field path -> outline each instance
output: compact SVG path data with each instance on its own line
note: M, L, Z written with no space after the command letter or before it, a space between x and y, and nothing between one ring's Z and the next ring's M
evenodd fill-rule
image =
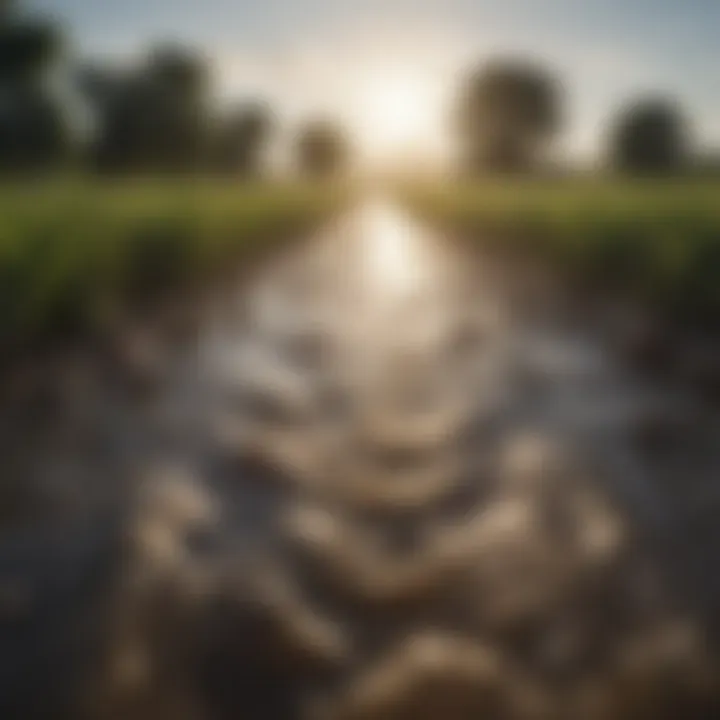
M132 401L127 386L79 371L71 406L61 410L32 457L12 458L12 471L43 510L42 523L6 531L0 544L0 716L4 718L284 718L458 720L480 718L700 718L715 676L707 645L717 590L708 570L714 563L717 454L702 455L709 418L689 398L654 387L627 373L595 327L530 278L419 225L388 201L367 200L307 243L282 253L235 295L216 302L192 347L158 358L150 351Z

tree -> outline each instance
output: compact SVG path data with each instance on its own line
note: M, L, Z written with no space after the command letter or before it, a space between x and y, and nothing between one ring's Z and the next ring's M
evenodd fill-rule
M326 177L337 174L345 167L348 161L350 152L349 144L346 137L341 128L331 121L319 120L308 123L300 132L297 143L298 162L301 169L306 175L316 177Z
M4 22L0 22L0 79L4 82L32 82L43 76L61 53L63 43L59 30L51 24L41 21L18 19L8 16Z
M220 122L216 135L214 153L214 164L221 171L247 178L260 175L263 155L273 127L272 117L268 108L261 104L252 104L238 107L230 111Z
M462 93L457 114L457 122L465 166L472 171L525 171L536 161L541 150L548 144L559 129L561 122L561 101L559 87L551 76L532 63L516 60L496 60L475 71L471 76Z
M624 171L648 174L665 174L679 170L688 163L689 154L689 134L684 115L679 105L672 100L663 98L647 98L633 103L621 113L612 135L610 152L616 166Z
M147 127L155 142L155 155L159 169L180 170L197 170L206 162L210 133L210 117L208 93L209 70L202 57L180 46L162 46L152 51L147 62L147 81L150 95L146 97Z
M141 66L124 73L95 67L85 68L80 74L80 84L95 110L97 133L93 154L99 169L112 172L185 172L200 169L207 156L210 124L207 97L207 69L202 59L186 49L175 46L162 46L151 51Z
M43 169L64 159L69 142L69 129L60 104L52 95L48 87L48 78L63 49L63 39L59 30L51 23L16 16L10 3L4 3L0 9L0 169L7 171L22 171Z

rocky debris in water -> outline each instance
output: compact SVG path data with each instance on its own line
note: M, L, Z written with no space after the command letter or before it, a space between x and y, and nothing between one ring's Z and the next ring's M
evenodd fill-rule
M378 660L352 684L340 699L318 713L317 717L330 720L369 720L373 718L392 718L396 720L433 720L439 717L467 718L476 717L521 717L533 720L550 717L545 700L537 688L504 658L489 647L458 637L429 632L412 636Z
M680 405L653 403L615 365L591 326L582 327L583 308L560 309L568 299L517 299L511 277L419 232L403 217L393 233L393 212L376 208L352 226L345 247L334 234L269 270L249 293L241 321L231 312L205 328L200 345L181 350L144 328L112 348L97 391L76 372L60 405L77 393L96 400L99 416L78 407L68 414L84 427L105 416L104 464L91 464L90 434L51 430L73 440L71 453L49 452L43 466L62 482L69 503L81 506L91 479L104 491L117 518L84 533L66 507L62 532L43 542L0 543L0 621L30 612L9 652L0 652L0 710L8 717L108 720L224 720L232 718L334 720L472 720L485 716L510 720L687 720L699 706L713 718L717 666L689 588L674 579L660 540L626 497L677 521L670 538L682 561L694 555L710 577L714 532L707 517L695 533L676 505L694 484L710 486L691 464L669 461L698 425L681 421ZM639 357L673 348L629 332ZM31 590L30 608L23 607L25 587Z

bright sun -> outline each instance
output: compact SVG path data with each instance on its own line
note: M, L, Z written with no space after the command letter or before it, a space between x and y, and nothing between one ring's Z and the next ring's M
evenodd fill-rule
M434 142L437 135L437 104L429 86L410 73L379 73L367 81L360 93L357 113L358 131L361 148L370 161L391 160L414 150L423 149Z

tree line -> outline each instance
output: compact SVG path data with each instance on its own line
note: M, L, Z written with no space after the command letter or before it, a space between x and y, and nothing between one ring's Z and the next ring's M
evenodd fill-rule
M170 44L155 46L134 67L122 68L88 64L74 71L73 84L90 112L90 128L78 135L69 108L50 90L67 48L62 32L50 21L25 16L11 0L0 1L0 171L7 173L34 172L77 163L101 173L218 173L253 179L263 171L267 149L277 127L271 108L259 102L244 102L232 107L216 108L211 99L211 71L203 57L184 46ZM549 150L563 128L565 118L564 97L559 80L536 64L512 59L496 59L469 74L454 110L454 132L460 148L460 162L466 173L524 173L545 165ZM685 112L672 98L650 97L635 99L615 118L606 153L614 167L628 173L664 174L681 172L692 163L692 144ZM331 119L316 119L297 129L294 152L299 168L308 176L325 176L340 172L350 161L351 147L346 131Z
M254 100L219 109L211 101L211 70L202 55L179 44L161 44L152 48L135 66L121 68L92 63L73 69L72 86L89 112L90 123L83 133L77 132L70 107L53 92L52 81L65 61L66 43L61 31L53 22L26 16L11 2L0 0L0 171L6 173L37 172L76 163L101 173L217 173L252 178L262 173L266 149L276 127L270 107ZM326 175L340 170L349 158L349 143L340 126L326 119L315 119L298 128L295 152L298 164L306 175Z
M564 95L559 80L535 64L520 60L507 59L488 62L471 75L462 92L457 113L457 127L461 141L461 156L468 172L526 172L543 165L553 141L563 128L565 118ZM613 121L607 142L606 154L610 165L620 171L638 174L674 174L690 170L695 161L687 116L680 104L671 97L655 95L634 98Z

